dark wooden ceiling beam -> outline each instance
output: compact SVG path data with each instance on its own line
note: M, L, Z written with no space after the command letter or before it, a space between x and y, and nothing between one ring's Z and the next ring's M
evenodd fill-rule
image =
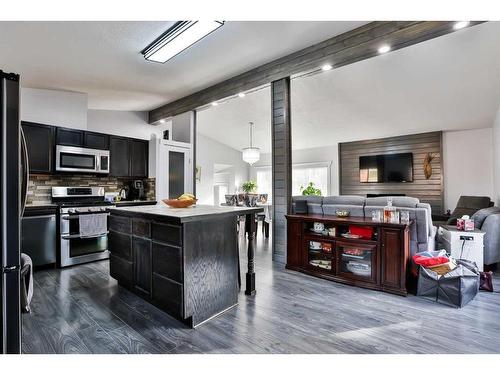
M170 103L164 105L149 112L149 123L153 123L207 104L295 74L315 69L326 63L330 63L336 68L357 62L378 55L377 48L384 43L389 44L393 50L400 49L453 32L454 22L446 21L389 21L387 22L372 22L309 47L275 60ZM469 27L483 22L483 21L471 22Z

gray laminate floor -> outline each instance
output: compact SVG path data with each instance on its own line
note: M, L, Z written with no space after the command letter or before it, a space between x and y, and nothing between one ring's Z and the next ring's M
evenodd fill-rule
M257 295L249 298L241 292L238 306L219 317L194 330L187 328L171 317L117 285L108 275L108 262L103 261L62 270L42 271L35 273L35 294L32 305L32 315L23 315L23 353L500 353L500 294L482 292L467 306L461 309L448 307L413 296L407 298L334 283L285 270L282 265L272 263L270 245L259 233L256 262L257 272ZM500 292L500 277L494 281Z

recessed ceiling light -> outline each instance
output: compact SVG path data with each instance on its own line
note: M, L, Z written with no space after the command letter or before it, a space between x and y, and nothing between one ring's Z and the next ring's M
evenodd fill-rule
M468 26L470 22L468 21L459 21L455 23L453 27L456 31L457 30L464 28Z
M246 96L246 94L242 92L240 92L239 94L238 92L238 97L242 98Z
M147 60L157 62L164 63L194 44L223 25L223 21L178 21L164 33L144 49L141 52Z
M215 101L210 104L213 106L217 106L218 104L219 103Z
M392 48L388 45L382 45L382 46L378 48L378 53L381 54L389 52L391 49Z
M159 121L161 124L165 123L165 120L163 119Z
M332 65L328 64L323 65L321 68L323 71L328 71L332 69L333 68Z

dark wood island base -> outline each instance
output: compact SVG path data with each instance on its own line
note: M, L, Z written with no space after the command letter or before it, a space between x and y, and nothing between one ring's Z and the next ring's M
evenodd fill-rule
M205 208L191 208L193 216L179 216L165 207L154 206L140 209L136 207L111 209L109 224L110 274L118 283L191 327L195 327L237 305L239 289L239 268L237 222L237 214L244 214L253 219L246 222L254 222L254 216L261 208L235 210L229 209L219 210L212 214L198 213ZM249 261L245 294L255 294L255 274L253 268L253 237L249 232Z

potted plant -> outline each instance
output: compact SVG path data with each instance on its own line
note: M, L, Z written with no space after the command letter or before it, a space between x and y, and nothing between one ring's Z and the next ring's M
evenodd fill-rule
M250 180L245 182L242 184L242 190L246 193L248 194L255 193L257 189L257 183L254 181Z
M242 189L245 193L243 196L243 201L245 205L249 207L253 207L257 205L258 194L256 194L257 187L257 183L254 181L250 180L245 182L242 185Z
M313 182L310 182L308 186L305 188L301 186L300 188L302 195L307 196L321 196L322 194L321 190L315 187Z

